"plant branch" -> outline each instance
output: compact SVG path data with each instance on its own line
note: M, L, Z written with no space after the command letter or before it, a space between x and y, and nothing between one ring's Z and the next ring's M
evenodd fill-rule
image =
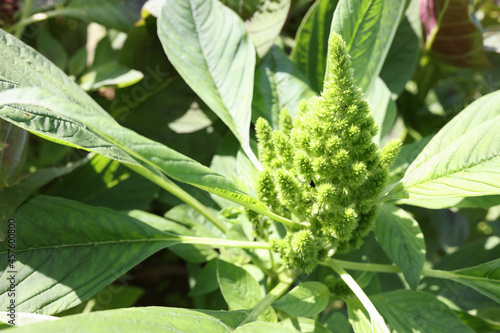
M349 275L339 263L338 261L331 259L326 259L325 264L327 265L340 275L340 276L344 281L350 288L361 302L367 311L370 317L373 326L376 324L381 331L385 333L390 333L390 332L381 316L378 312L373 304L364 292L359 286L355 280Z

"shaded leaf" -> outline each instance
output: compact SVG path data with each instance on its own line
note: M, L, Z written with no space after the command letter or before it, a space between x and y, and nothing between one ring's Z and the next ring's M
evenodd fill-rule
M96 22L105 26L122 31L128 31L140 17L140 12L142 5L145 1L129 0L71 0L64 6L56 11L58 15L70 16L89 22Z
M328 288L323 283L310 281L311 282L305 282L292 289L292 290L271 305L282 310L293 316L311 317L319 313L325 309L329 302L330 292Z
M280 324L286 327L294 328L295 329L302 333L328 333L330 332L322 325L318 322L313 319L307 318L297 317L299 318L288 318L280 322ZM337 330L334 332L338 332Z
M269 53L263 58L256 69L254 93L252 104L253 113L251 118L255 121L260 117L266 118L273 128L278 129L279 117L279 113L283 108L287 109L292 117L296 116L298 109L298 103L303 99L307 99L315 95L309 86L306 78L298 69L281 48L275 45L271 49Z
M277 323L261 322L252 322L239 327L233 332L238 333L260 333L264 332L283 333L296 333L300 332L291 327L281 325Z
M307 77L314 91L318 93L322 92L324 78L326 71L329 35L334 12L337 6L338 0L316 0L303 19L301 24L297 32L296 44L292 51L292 58L299 68Z
M21 174L26 160L28 143L28 132L1 119L0 120L0 144L2 145L0 151L0 191L4 188L10 186L17 181L18 178Z
M380 244L389 258L401 269L406 280L412 289L416 289L419 283L421 274L425 260L426 251L423 235L417 222L404 210L392 205L386 204L382 204L376 219L376 225L374 232Z

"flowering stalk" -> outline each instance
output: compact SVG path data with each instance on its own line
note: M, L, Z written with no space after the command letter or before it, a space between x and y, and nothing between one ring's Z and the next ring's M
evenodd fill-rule
M280 130L273 130L267 121L261 118L256 122L256 128L261 161L263 168L258 177L257 188L259 199L266 203L272 211L289 218L310 223L310 227L299 231L290 230L284 240L273 241L274 250L280 252L287 265L309 272L329 254L338 251L346 252L359 247L372 227L377 208L372 202L384 188L388 175L388 168L395 158L400 148L400 141L393 141L381 150L372 140L379 129L371 115L368 104L362 97L362 92L355 84L350 58L345 43L340 35L332 33L329 42L328 70L322 94L300 103L298 115L292 120L287 111L283 110L280 115ZM255 218L253 222L262 224L262 219Z

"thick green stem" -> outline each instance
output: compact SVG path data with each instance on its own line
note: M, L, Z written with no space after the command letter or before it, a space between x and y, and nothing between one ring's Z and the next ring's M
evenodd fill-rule
M252 308L252 310L241 323L240 326L243 325L251 320L255 320L265 309L278 299L286 292L287 292L289 288L293 282L293 279L289 279L285 281L280 281L263 299Z
M328 259L320 264L331 267L332 263L341 267L345 269L360 271L366 271L384 273L402 273L400 269L396 266L392 265L379 264L363 263L353 262L335 259ZM451 279L456 278L456 275L451 272L444 271L440 270L426 269L422 269L422 276L444 279Z
M372 322L372 326L376 326L383 332L390 333L390 332L381 316L378 312L373 304L364 292L359 286L355 280L347 273L337 260L327 259L324 263L335 271L344 281L350 288L361 302L367 311L369 315Z

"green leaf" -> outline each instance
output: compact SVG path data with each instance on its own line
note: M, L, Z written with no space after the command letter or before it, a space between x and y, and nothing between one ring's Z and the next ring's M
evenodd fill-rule
M86 332L104 333L108 333L120 328L120 332L126 333L141 332L162 332L166 331L187 332L226 333L234 332L232 328L213 315L204 313L200 311L177 308L157 307L145 307L141 308L133 308L93 312L79 315L64 317L59 320L34 324L15 329L21 333L42 333L63 332L88 333Z
M477 266L453 271L450 275L446 274L446 278L463 284L470 287L494 300L498 303L500 303L500 258Z
M351 333L352 331L351 326L348 321L348 320L345 315L344 315L339 312L334 312L332 316L328 319L324 325L327 329L329 332L342 333Z
M193 288L189 291L189 296L196 296L201 295L217 290L219 286L217 278L217 270L218 260L213 260L206 264L196 278L196 282Z
M395 101L393 100L391 92L382 80L378 76L373 84L366 93L365 97L370 103L370 108L374 119L380 127L380 129L374 137L373 140L380 145L381 140L389 133L396 119L397 113L397 109Z
M65 75L62 71L32 48L24 44L19 40L0 29L0 91L11 89L17 87L38 87L49 91L56 96L62 97L67 99L89 111L100 115L104 117L111 118L107 113L71 79Z
M325 285L319 282L310 281L312 282L304 282L293 289L288 293L272 304L272 306L282 310L293 316L307 317L311 317L319 313L325 309L329 301L330 291Z
M261 117L266 118L273 128L278 129L279 117L279 113L283 108L287 109L292 117L296 115L298 110L298 103L303 99L307 99L315 95L309 86L306 77L300 73L296 65L292 62L281 48L275 45L271 49L269 53L263 58L256 69L255 80L254 95L252 105L253 112L252 117L254 121Z
M239 327L233 332L238 333L260 333L264 332L283 333L300 333L296 329L276 323L262 322L252 322Z
M297 33L296 44L292 51L292 58L295 62L300 70L305 74L311 84L311 87L318 93L322 92L324 78L326 71L329 35L334 12L337 6L338 0L316 0L316 2L312 5L302 21Z
M5 121L0 118L0 142L1 146L0 151L0 191L6 187L11 186L17 181L23 170L27 154L28 140L28 132Z
M230 310L250 309L258 303L264 296L261 288L259 284L251 274L245 270L245 269L223 260L219 259L217 269L217 276L222 294L227 303ZM259 316L260 319L267 319L269 322L271 318L276 316L271 308L269 306L266 311Z
M224 238L225 234L211 223L202 215L190 206L183 204L174 207L164 214L164 217L169 220L174 221L185 226L190 229L194 231L197 236L202 237ZM216 215L217 210L208 208ZM231 225L227 224L227 228Z
M203 101L220 117L242 144L246 153L251 156L249 141L249 130L251 114L251 102L253 86L255 62L255 50L246 32L243 22L234 12L216 0L192 0L186 1L166 0L158 24L158 34L168 57L170 61L182 77Z
M269 1L263 0L242 2L239 0L226 0L222 2L235 11L243 19L250 38L253 42L257 51L257 55L261 58L267 53L274 43L275 40L279 35L287 17L291 2L290 0L281 0Z
M44 169L40 169L33 173L25 176L16 184L0 191L0 241L4 241L6 228L4 226L8 219L13 217L17 209L39 188L53 180L73 171L88 160L85 158L80 161L75 163L69 163L68 165L60 167L52 167Z
M297 330L302 333L327 333L331 332L322 325L314 319L298 317L299 318L288 318L280 322L280 324L286 327L298 329ZM334 331L337 332L339 331Z
M477 100L467 107L437 133L407 170L401 184L394 189L391 194L396 198L404 198L404 203L411 204L413 199L468 197L500 194L500 174L496 171L500 164L500 92L494 92Z
M331 31L335 32L341 35L346 42L353 66L357 84L362 90L366 91L373 84L380 73L399 24L405 5L405 1L380 0L340 0L335 11L331 27Z
M222 294L228 305L231 310L249 309L256 305L263 296L262 291L258 283L249 272L242 268L231 263L218 259L217 275Z
M94 112L90 112L64 99L55 97L45 91L33 88L22 88L0 92L0 105L9 105L18 107L5 107L0 109L1 117L42 137L61 144L88 150L98 153L121 162L149 179L158 183L168 189L175 185L165 178L158 170L179 181L193 185L266 215L273 215L265 205L247 195L236 187L233 183L204 166L165 146L141 136L136 133L117 124L112 118L104 117Z
M375 236L389 258L401 269L406 280L412 289L416 289L419 283L421 274L425 260L425 254L426 254L424 237L417 222L404 210L392 205L386 204L382 204L376 220L376 226L374 230Z
M473 332L473 330L466 326L452 310L432 295L423 292L407 290L398 290L371 296L371 298L377 308L382 314L390 327L392 332L413 332L442 333L447 332L451 333L458 332L464 333Z
M105 208L95 207L56 197L39 196L32 199L20 207L15 217L16 223L16 261L14 265L16 272L16 288L23 291L17 295L16 309L21 312L35 312L43 314L53 314L70 308L89 298L143 260L160 249L179 243L178 236L168 232L163 223L155 221L142 222L126 215ZM7 279L8 272L4 270L0 276L0 304L5 304L10 286ZM0 259L7 263L7 242L1 242Z
M392 93L399 95L404 89L406 84L411 78L415 71L417 63L419 59L420 45L420 40L422 36L422 31L419 13L419 0L411 0L399 25L381 71L380 76L384 81Z
M354 298L349 299L345 300L348 310L349 321L355 333L362 333L369 332L378 333L384 331L379 330L375 327L373 327L369 317L368 313L359 300Z
M140 1L130 0L72 0L62 8L55 10L56 15L70 16L89 22L96 22L110 28L125 32L132 28L135 22L140 19L140 12L142 4Z

